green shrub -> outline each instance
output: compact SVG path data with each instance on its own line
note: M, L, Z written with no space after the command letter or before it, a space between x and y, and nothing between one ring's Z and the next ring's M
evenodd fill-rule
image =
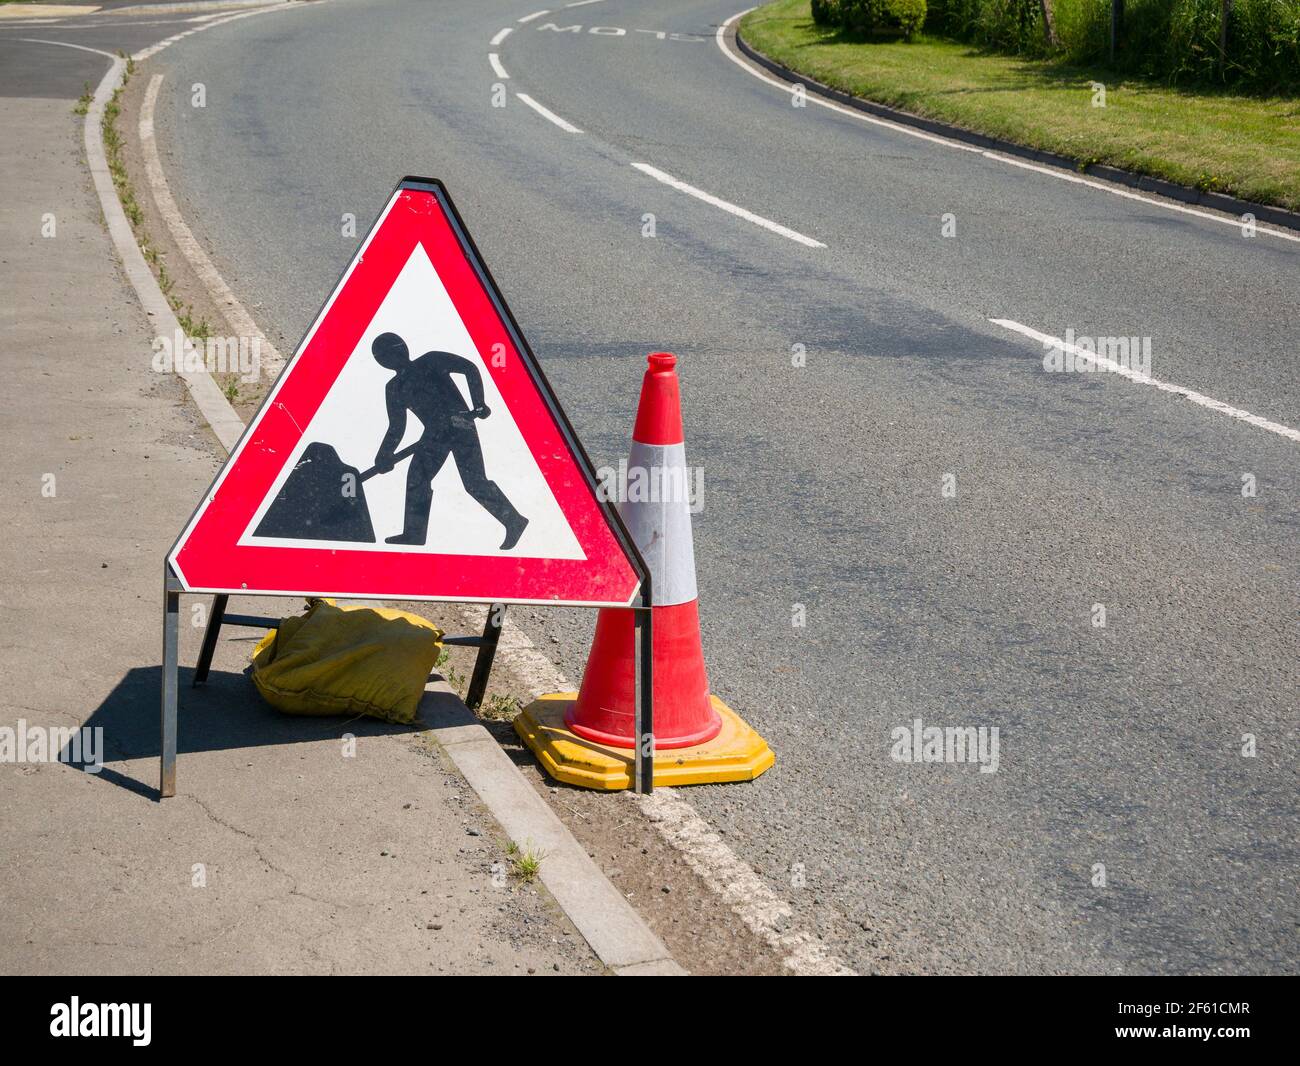
M870 34L898 33L907 39L912 39L925 23L927 7L926 0L839 0L841 24L847 29Z
M1118 71L1177 84L1209 83L1240 86L1263 92L1300 92L1300 0L1232 0L1226 55L1220 48L1222 0L1126 0L1114 66ZM930 0L925 26L929 32L1007 53L1037 56L1049 54L1043 30L1040 0ZM1093 65L1109 63L1110 0L1051 0L1058 43L1052 54L1073 64Z
M838 0L811 0L811 12L814 22L820 25L838 25L840 21L840 16Z

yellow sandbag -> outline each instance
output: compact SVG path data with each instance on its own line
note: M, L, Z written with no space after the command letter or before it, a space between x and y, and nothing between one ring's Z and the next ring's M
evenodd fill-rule
M443 632L427 620L403 611L382 608L340 607L324 599L310 601L307 613L283 619L279 629L268 632L252 651L252 678L261 695L272 705L291 715L367 715L404 725L414 720L428 677L438 657Z

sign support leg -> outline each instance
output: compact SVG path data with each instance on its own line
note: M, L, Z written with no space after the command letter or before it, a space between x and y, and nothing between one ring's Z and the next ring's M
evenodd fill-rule
M636 746L635 751L634 790L641 794L650 794L653 790L654 764L653 691L653 667L652 608L647 594L646 606L634 609L634 689Z
M503 625L506 604L497 603L490 606L466 699L466 705L472 710L477 710L482 703Z
M159 799L175 796L175 767L177 743L179 602L180 595L177 584L168 567L165 577L164 598L165 602L163 636L161 723Z
M206 683L220 630L222 625L228 600L228 594L217 594L213 600L192 682L192 687L199 687Z

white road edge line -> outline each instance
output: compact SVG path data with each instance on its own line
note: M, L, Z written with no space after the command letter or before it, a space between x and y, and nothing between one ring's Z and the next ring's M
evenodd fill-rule
M567 133L578 134L583 132L539 103L530 96L524 93L516 93L517 98L552 123Z
M778 954L784 968L797 975L854 975L854 971L809 933L791 927L793 908L776 894L716 833L677 789L659 787L648 798L626 791L621 794L649 818L663 840L683 855L689 866L730 908L747 928ZM498 650L499 656L533 697L547 692L570 692L576 689L559 669L539 650L507 612ZM482 613L460 607L460 625L469 630L482 626Z
M498 78L508 80L509 75L501 63L497 53L493 52L488 54L488 59L494 73Z
M526 16L520 18L516 21L521 24L527 23L550 13L550 9L542 9Z
M147 88L141 107L138 129L146 175L154 201L175 242L237 336L249 338L258 345L260 368L266 378L272 380L284 366L284 359L235 296L184 220L172 196L158 151L154 131L154 117L157 99L164 75L154 73Z
M803 99L817 105L864 122L889 128L901 133L962 151L980 154L985 158L1157 207L1228 225L1240 230L1243 224L1240 219L1155 198L1097 180L1014 158L873 116L808 92ZM751 7L734 14L718 27L715 39L723 54L752 76L787 93L793 93L794 85L773 78L764 70L753 65L742 55L729 48L725 38L726 31L735 22L755 9ZM1299 244L1300 236L1256 222L1254 231Z
M1089 352L1060 338L1054 337L1009 319L989 318L991 323L1040 342L1046 348L1057 347L1091 363L1100 369L1117 374L1137 384L1150 385L1162 391L1183 397L1199 405L1300 443L1300 431L1224 403L1191 389L1158 380L1133 370L1104 356Z
M1121 197L1228 225L1240 230L1243 225L1240 219L1216 214L1208 211L1159 200L1093 179L985 150L980 153L987 158L1016 167L1048 175L1057 179L1082 185ZM1296 243L1300 243L1300 234L1291 233L1256 222L1254 231Z
M489 43L491 48L499 46L504 39L513 31L513 27L505 27L492 37Z
M473 743L480 737L472 731L456 740L438 741L502 827L528 836L511 836L521 846L535 846L542 837L554 846L539 876L598 955L617 974L685 974L659 939L586 853L482 725L476 728L491 745ZM111 63L89 106L84 126L84 144L90 170L112 242L142 306L160 336L174 336L181 328L143 257L117 195L103 148L102 122L105 107L124 79L126 61L105 52ZM194 372L178 372L201 414L229 454L246 427L206 369ZM202 25L192 33L240 18L282 9L278 6L258 9ZM161 47L144 50L154 55ZM178 34L171 43L190 34ZM460 749L452 754L447 745Z
M88 52L103 56L115 61L118 57L112 53L100 49L64 42L44 39L24 38L18 38L17 40L27 43L37 43L65 47Z
M765 942L780 957L785 968L800 976L856 976L854 972L807 931L787 928L794 912L789 904L776 895L749 866L736 856L720 837L673 788L657 788L649 796L626 793L641 809L666 841L683 854L689 866L731 907L748 929Z
M270 12L291 9L301 9L312 6L300 0L286 0L286 2L237 13L200 25L162 40L133 54L132 59L138 63L147 59L175 43L194 34L202 32L213 27L246 18L253 17Z
M825 244L694 187L648 164L633 162L632 166L639 171L671 187L736 216L796 242L812 248L827 248Z
M979 153L981 149L887 120L878 118L831 101L812 93L806 93L804 99L831 110L874 125L882 126L919 139L930 141L973 153ZM716 31L715 40L723 54L752 76L789 94L794 94L795 86L776 79L760 68L753 65L742 55L728 48L725 37L727 29L736 21L756 8L749 8L735 14L721 24Z
M599 959L616 975L687 975L687 971L674 960L668 947L598 866L589 853L559 818L553 806L536 790L500 744L442 678L426 684L426 702L421 705L420 722L508 836L520 846L539 849L546 855L537 875Z
M184 331L146 262L122 207L112 179L103 145L103 119L105 107L125 80L126 60L110 56L112 64L97 87L87 111L84 126L84 147L89 168L110 237L126 275L155 332L155 337L174 337ZM176 369L195 405L225 451L229 454L243 433L244 425L207 369L188 370L182 367ZM175 38L206 30L228 21L281 9L276 7L241 13L224 20L209 22ZM155 54L168 44L160 42L149 54Z

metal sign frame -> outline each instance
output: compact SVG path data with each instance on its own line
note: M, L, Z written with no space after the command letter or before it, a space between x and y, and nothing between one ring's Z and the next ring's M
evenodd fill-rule
M603 498L594 467L443 183L438 179L407 176L400 181L384 204L405 189L431 193L437 200L471 267L494 307L587 486L639 583L627 608L634 612L634 685L635 727L634 790L644 794L653 790L654 733L653 728L653 619L650 571L612 502ZM179 599L182 594L215 594L192 684L205 684L222 624L272 628L278 626L278 619L225 613L230 596L239 594L296 598L334 595L327 591L268 592L191 586L175 571L170 562L206 501L225 475L224 463L168 552L164 566L163 660L161 707L160 799L175 795L179 672ZM480 704L495 656L506 605L512 602L546 606L599 606L548 601L491 599L483 636L446 637L443 643L480 648L466 701L472 709ZM303 337L229 455L237 455L334 298L356 258L355 254L340 274ZM429 602L477 602L456 597L403 595L399 598ZM364 249L388 211L380 213L357 248Z

